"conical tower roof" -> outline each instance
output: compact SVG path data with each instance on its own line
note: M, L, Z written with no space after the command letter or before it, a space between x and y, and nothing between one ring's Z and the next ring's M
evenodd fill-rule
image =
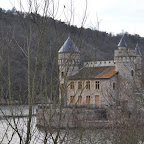
M76 47L74 43L71 39L70 36L69 36L63 45L58 52L61 53L79 53L80 52L77 47Z
M137 43L135 48L136 52L136 56L141 56L141 52L139 46L139 44Z
M127 47L127 45L125 41L125 37L124 34L120 41L118 45L118 47Z

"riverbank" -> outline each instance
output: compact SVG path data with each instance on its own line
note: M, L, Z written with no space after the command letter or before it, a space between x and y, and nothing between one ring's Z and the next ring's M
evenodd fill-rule
M78 128L85 128L92 129L99 128L97 129L106 128L113 128L122 127L131 124L135 119L136 124L139 125L143 125L144 121L143 120L144 113L137 113L137 115L135 115L131 113L128 111L122 111L121 109L115 108L104 109L86 108L62 108L62 109L46 107L39 107L36 112L37 124L38 127L51 128L60 128L64 129L71 128L69 129Z
M11 105L13 106L9 105L0 105L0 119L12 118L13 117L17 118L28 117L29 115L29 106L27 105ZM35 116L36 116L36 113L37 105L35 105L33 106L32 115Z
M4 120L10 118L14 118L12 117L17 118L22 118L29 117L29 115L20 115L14 116L10 115L6 116L8 115L4 116L0 116L0 120ZM36 117L36 114L33 114L32 117Z

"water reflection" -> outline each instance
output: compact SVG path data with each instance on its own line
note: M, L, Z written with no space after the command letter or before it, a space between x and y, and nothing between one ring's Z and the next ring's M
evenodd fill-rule
M100 144L105 142L107 144L109 143L108 137L105 137L107 132L102 130L89 130L79 129L69 130L61 129L60 131L60 135L58 139L58 143L71 144L78 144L76 143L85 144ZM43 144L46 138L47 144L52 144L54 143L52 139L53 138L55 139L58 131L55 130L49 131L46 132L44 129L38 129L36 126L36 117L33 117L32 122L31 129L32 139L30 143L31 144ZM18 135L15 131L9 124L10 122L14 127L14 122L12 118L9 118L7 122L7 120L0 120L0 143L5 144L6 144L10 141L11 141L10 144L18 144L20 143L20 139ZM27 126L26 127L27 122L27 118L16 118L15 120L19 131L22 136L22 138L25 142L26 138L26 134Z
M36 118L34 115L32 119L31 130L31 140L30 144L43 144L45 140L46 142L47 140L47 144L51 144L55 143L53 142L56 138L58 133L59 132L58 143L71 144L123 144L142 144L144 141L144 133L143 125L140 127L136 127L134 120L130 127L128 127L124 125L123 128L105 129L97 129L93 130L81 129L61 129L60 131L56 130L50 130L40 129L36 127ZM10 144L19 144L20 142L20 136L19 138L17 131L16 133L17 130L22 137L24 143L25 143L27 130L27 122L28 118L26 117L23 118L17 117L9 118L0 120L0 144L8 144L10 141ZM28 107L26 106L15 106L14 110L17 114L21 114L22 111L26 116L28 113ZM6 106L1 106L1 111L0 115L2 116L3 113L10 115L10 107ZM34 114L36 110L36 105L34 108Z

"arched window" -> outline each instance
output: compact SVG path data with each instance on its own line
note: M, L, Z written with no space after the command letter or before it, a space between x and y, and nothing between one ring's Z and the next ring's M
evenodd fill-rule
M134 76L134 72L135 71L131 70L131 76Z

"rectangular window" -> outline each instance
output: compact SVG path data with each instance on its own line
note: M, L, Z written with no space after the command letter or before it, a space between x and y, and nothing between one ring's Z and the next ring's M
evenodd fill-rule
M117 89L116 88L116 83L113 83L113 90Z
M90 104L90 96L86 96L86 104Z
M61 72L61 78L64 78L64 72Z
M131 70L131 76L134 76L134 72L135 71Z
M74 89L74 82L70 82L70 89Z
M74 96L70 96L70 104L75 104L75 97Z
M90 81L86 81L86 89L89 89L90 91Z
M82 89L82 82L80 80L78 83L78 89Z
M95 89L100 89L100 81L95 81Z
M99 107L100 104L99 95L96 95L95 97L95 101L96 107Z
M82 96L78 96L78 104L81 105L82 103Z

